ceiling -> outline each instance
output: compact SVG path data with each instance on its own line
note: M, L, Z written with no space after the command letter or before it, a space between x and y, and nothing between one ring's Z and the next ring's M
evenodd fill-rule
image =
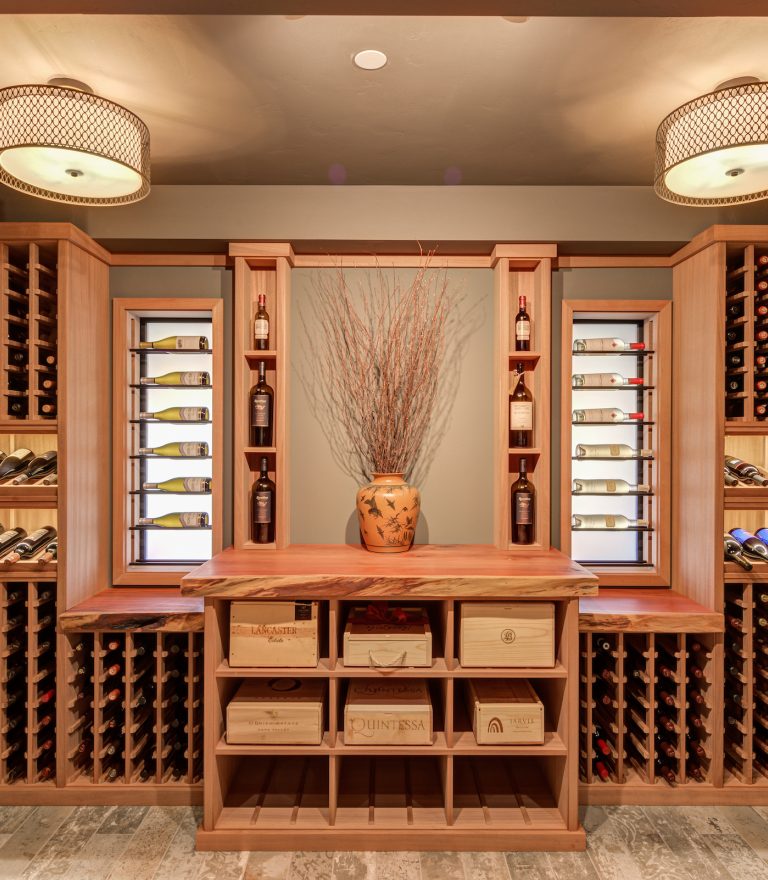
M144 118L152 134L153 182L160 184L345 184L648 185L652 180L655 128L667 112L725 80L749 74L768 80L768 18L532 18L517 22L500 17L410 17L283 15L268 16L6 15L0 17L0 86L67 76L88 82L95 91L126 106ZM377 72L358 71L350 61L355 50L373 47L388 53L389 65Z

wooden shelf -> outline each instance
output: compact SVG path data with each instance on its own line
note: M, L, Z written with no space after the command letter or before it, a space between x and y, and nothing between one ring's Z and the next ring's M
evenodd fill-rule
M678 592L666 589L656 589L602 588L596 597L586 597L579 600L579 631L614 632L723 632L723 615L705 607Z
M317 667L299 667L287 669L283 667L231 667L225 658L215 669L216 678L271 678L284 676L289 673L294 677L303 678L329 677L331 670L330 661L326 658L321 658Z
M145 588L124 587L107 589L97 593L61 614L59 620L61 631L69 633L87 631L134 631L149 632L153 631L176 632L200 631L203 627L203 604L201 600L182 596L177 589L151 587Z
M273 349L269 350L248 350L243 352L244 357L248 363L251 369L258 369L258 361L265 361L267 364L274 365L278 357L278 353Z
M724 508L727 510L731 509L758 510L768 510L768 488L756 486L752 487L744 486L736 486L734 487L724 487Z
M29 485L23 484L16 486L10 484L0 485L0 508L7 508L12 507L53 509L57 508L58 500L58 490L56 486L48 486L40 483Z

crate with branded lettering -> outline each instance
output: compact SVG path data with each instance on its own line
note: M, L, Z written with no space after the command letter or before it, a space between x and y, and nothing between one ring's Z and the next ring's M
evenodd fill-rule
M230 630L229 661L230 667L316 667L318 663L318 603L309 601L255 601L251 602L232 602L230 610Z
M382 604L352 608L344 631L343 646L343 660L346 667L364 666L377 667L429 667L432 663L432 632L427 611L420 607L386 607Z
M400 679L383 680L375 679L354 679L350 681L344 711L344 745L431 745L433 738L433 713L429 690L425 680Z
M320 679L281 678L245 679L227 707L227 727L226 736L228 744L295 744L318 745L322 742L324 727L324 710L327 687L327 682Z
M465 602L460 605L459 660L462 667L553 667L555 662L555 613L554 604L550 602Z
M476 679L467 681L466 686L467 707L476 741L479 745L506 744L544 744L544 707L535 690L526 679Z

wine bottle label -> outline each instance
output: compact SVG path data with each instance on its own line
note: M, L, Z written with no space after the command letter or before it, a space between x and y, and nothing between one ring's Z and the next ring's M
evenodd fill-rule
M256 319L254 322L254 339L257 341L264 341L268 339L269 329L269 321L266 319Z
M639 385L643 384L643 380L639 378L626 378L617 373L592 373L588 374L574 374L572 377L572 387L613 387L629 385Z
M253 396L252 404L251 425L255 427L269 427L269 395L262 394L258 394Z
M269 491L260 491L255 493L255 509L254 514L255 522L261 524L268 524L272 522L272 493Z
M181 526L185 528L196 528L205 525L204 518L200 513L192 512L183 512L179 514L179 521Z
M517 340L530 340L531 326L530 321L521 320L516 322L515 327L515 335Z
M510 426L511 430L520 431L529 431L533 430L533 406L532 402L520 402L510 401Z
M532 525L533 521L533 498L529 494L520 492L515 495L515 523L518 525Z
M175 347L178 350L185 349L200 350L201 346L201 337L197 336L177 336Z
M210 481L209 478L197 477L192 477L190 478L183 478L183 491L188 492L204 492L209 490Z

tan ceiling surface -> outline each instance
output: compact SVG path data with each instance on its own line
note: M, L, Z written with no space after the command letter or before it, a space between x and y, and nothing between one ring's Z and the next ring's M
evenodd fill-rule
M663 116L680 104L730 78L751 74L768 80L768 19L532 18L521 24L497 18L214 16L4 16L0 17L0 85L45 81L58 74L85 80L99 93L129 107L146 121L152 133L153 181L168 184L309 184L343 180L349 184L440 184L447 181L480 184L650 184L655 128ZM377 73L354 69L350 55L370 46L388 53L389 65Z

